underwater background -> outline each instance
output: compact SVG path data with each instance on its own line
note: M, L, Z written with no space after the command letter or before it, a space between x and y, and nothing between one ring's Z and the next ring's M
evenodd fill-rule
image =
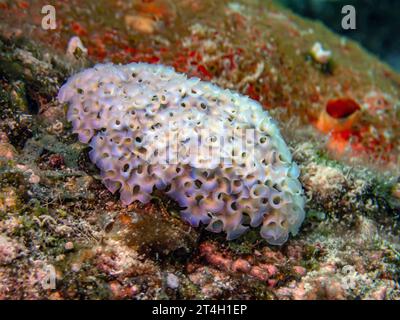
M399 230L400 200L400 88L397 1L349 1L357 11L357 29L344 31L340 29L342 1L191 0L59 1L49 8L46 0L0 0L0 299L311 299L400 299L400 251ZM135 201L127 205L120 201L119 190L113 194L90 155L91 147L81 142L67 116L70 106L59 99L60 88L76 74L97 63L125 64L142 62L173 67L176 71L250 98L273 119L293 160L297 165L304 201L305 216L298 233L293 232L286 242L272 245L260 236L259 228L251 228L239 238L227 241L226 234L209 232L203 224L193 227L181 218L181 207L161 190L154 190L148 202ZM70 92L75 101L87 102L82 87ZM105 72L99 81L114 84L114 74ZM100 100L95 92L91 100L96 105ZM280 141L274 126L271 135ZM235 194L228 189L226 198Z
M335 32L348 37L357 41L370 51L374 53L383 60L390 64L395 70L400 70L400 39L396 36L396 32L400 29L400 23L397 18L397 14L400 9L400 2L393 0L376 1L368 0L354 0L350 1L338 0L305 0L301 1L291 0L280 0L279 2L290 8L295 12L305 17L322 21L327 26ZM354 5L357 9L357 26L356 30L344 30L341 26L341 20L338 14L344 5Z

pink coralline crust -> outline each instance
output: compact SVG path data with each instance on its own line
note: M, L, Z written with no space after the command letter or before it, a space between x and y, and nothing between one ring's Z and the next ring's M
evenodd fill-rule
M293 270L295 273L296 274L300 276L305 276L307 272L305 268L300 266L295 266L294 265Z
M267 281L268 279L268 272L262 268L258 266L253 266L250 271L250 275L262 281Z
M240 259L234 260L231 267L233 272L241 272L246 273L250 271L251 269L251 265L248 261L238 258Z
M252 259L237 258L233 258L230 254L226 253L225 254L219 251L216 245L210 242L203 242L199 248L201 257L202 257L212 266L228 273L235 274L245 274L255 279L265 282L270 286L274 286L277 282L275 278L279 275L279 269L273 264L257 262Z

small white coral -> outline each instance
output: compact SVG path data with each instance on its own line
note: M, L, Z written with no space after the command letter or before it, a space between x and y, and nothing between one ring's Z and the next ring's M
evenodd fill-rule
M295 235L304 218L304 201L302 188L298 180L298 169L275 123L259 103L246 97L195 78L187 79L185 75L177 73L170 67L140 63L133 63L125 66L109 64L99 65L71 77L59 92L59 100L70 104L67 116L81 142L89 143L92 148L90 158L100 169L104 184L112 192L119 190L122 202L128 204L135 200L145 203L149 201L154 188L162 189L182 207L181 216L193 226L198 226L200 222L208 224L208 230L215 232L226 231L229 239L236 238L251 226L256 227L262 224L261 234L270 244L282 244L287 240L289 232Z
M81 40L78 36L74 36L69 40L67 48L67 55L74 56L77 54L78 50L85 55L86 55L88 51L84 46Z
M332 52L324 49L321 43L317 42L316 42L311 49L311 54L314 60L318 62L319 63L324 64L328 63L328 62L332 55Z

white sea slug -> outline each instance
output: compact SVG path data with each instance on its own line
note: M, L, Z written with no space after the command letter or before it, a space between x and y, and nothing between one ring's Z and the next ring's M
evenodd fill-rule
M67 117L80 141L91 145L90 158L100 170L103 183L113 193L119 190L121 201L126 205L138 200L144 203L149 202L154 189L162 190L180 205L182 218L194 226L204 223L211 232L226 231L228 240L236 238L249 228L261 226L260 233L270 244L281 245L288 239L289 232L295 235L304 219L304 199L301 185L298 180L299 171L275 123L259 103L237 93L219 88L211 83L177 73L170 67L140 63L125 65L102 64L75 75L61 88L58 96L59 102L70 104Z

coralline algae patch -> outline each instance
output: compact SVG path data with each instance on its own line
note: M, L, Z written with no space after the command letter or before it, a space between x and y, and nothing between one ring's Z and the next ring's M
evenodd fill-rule
M91 146L90 157L100 170L104 184L112 192L119 190L121 201L127 205L138 199L143 203L149 202L154 189L163 190L182 207L181 217L195 227L203 223L208 225L207 229L214 232L226 231L228 239L237 238L250 227L262 226L260 233L270 244L283 244L288 238L289 233L296 234L304 218L304 200L301 186L298 180L299 171L276 125L266 111L255 101L196 78L187 79L184 74L176 73L173 68L156 65L133 63L125 66L109 64L99 65L73 76L61 89L58 97L61 103L69 103L68 120L72 122L74 132L78 133L80 141Z

